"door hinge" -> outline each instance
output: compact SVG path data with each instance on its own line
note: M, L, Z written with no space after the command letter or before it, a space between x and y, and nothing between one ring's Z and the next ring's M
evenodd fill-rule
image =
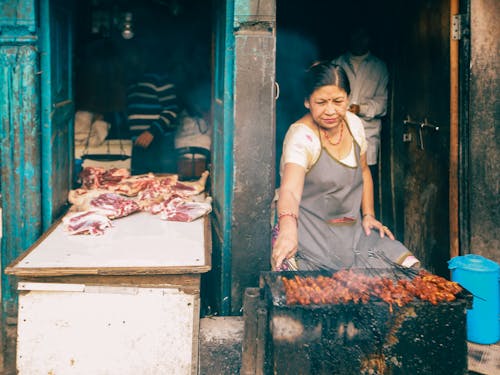
M451 28L452 28L451 32L451 36L452 40L460 40L463 36L463 29L464 15L460 14L457 14L452 16L452 21Z

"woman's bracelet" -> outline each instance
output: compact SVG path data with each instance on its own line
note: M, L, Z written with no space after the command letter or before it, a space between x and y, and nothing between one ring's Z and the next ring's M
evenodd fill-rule
M280 219L286 216L289 216L295 219L297 225L298 227L298 217L295 213L286 211L282 212L281 211L278 215L278 224L280 220Z
M375 218L375 215L370 213L366 213L362 215L362 219L363 218L367 216L370 216L374 218Z

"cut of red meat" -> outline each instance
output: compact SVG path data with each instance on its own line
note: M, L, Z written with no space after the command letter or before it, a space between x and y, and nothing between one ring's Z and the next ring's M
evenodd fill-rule
M85 167L80 174L82 188L87 190L98 189L104 189L128 196L135 196L140 192L149 189L157 190L161 191L162 189L175 190L177 194L184 196L189 196L196 195L204 191L209 174L208 171L203 172L199 180L193 181L178 181L178 175L156 176L152 173L130 176L128 170L115 168L107 170L99 167Z
M207 214L211 211L211 207L210 200L203 202L186 201L181 198L177 197L172 199L171 199L160 213L160 218L169 221L173 221L190 222L199 218Z
M95 198L102 194L109 193L110 191L102 189L95 189L89 190L81 188L77 188L79 189L70 190L68 194L68 200L72 205L70 210L73 212L77 212L86 211L90 210L90 202Z
M141 208L146 211L150 211L152 206L156 205L160 203L165 200L169 199L172 195L173 191L172 187L177 181L177 175L174 175L166 177L158 177L151 182L145 189L140 191L137 196L137 200Z
M103 187L107 187L119 184L121 181L125 179L130 177L130 174L128 170L123 168L111 168L113 169L106 170L100 177L100 186Z
M170 193L170 195L166 196L165 196L161 199L153 203L144 209L144 210L156 215L157 214L163 211L168 209L169 205L173 205L170 202L173 200L183 200L183 197L180 196L174 193Z
M130 176L129 170L122 168L114 168L107 170L103 168L99 167L85 167L80 173L79 177L81 181L82 188L87 189L94 189L101 188L105 189L118 184L124 179Z
M95 189L99 187L99 176L105 172L105 168L95 167L87 167L83 168L79 175L79 180L80 178L82 188L87 189Z
M86 211L67 215L62 219L63 225L63 229L70 234L74 235L79 234L102 235L105 229L112 226L111 221L105 216L99 214L93 211Z
M113 219L130 215L130 214L139 210L139 206L136 202L131 199L124 197L114 193L105 193L98 196L90 201L90 209L95 212L102 215L106 216L111 219Z
M189 222L207 214L211 211L211 199L203 195L209 175L208 171L203 172L199 180L193 181L178 181L178 175L168 175L156 176L151 173L131 176L126 169L113 169L107 170L97 167L87 167L79 174L83 185L80 189L71 190L67 198L72 204L71 211L81 211L76 215L68 216L65 220L65 230L71 233L79 233L102 234L105 228L110 225L106 220L119 218L140 210L159 215L162 220Z
M150 185L154 183L156 177L151 173L147 174L132 176L122 180L117 184L108 188L116 193L128 196L130 197L135 196L141 191L147 189Z
M176 182L172 189L178 194L184 196L190 196L199 194L205 190L207 180L209 175L209 171L204 171L201 176L199 180L195 181L180 181Z

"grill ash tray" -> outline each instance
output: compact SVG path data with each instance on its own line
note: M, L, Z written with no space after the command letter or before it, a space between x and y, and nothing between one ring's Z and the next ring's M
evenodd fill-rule
M291 278L298 276L304 277L331 276L333 272L313 271L261 272L261 293L267 313L267 338L266 353L267 373L272 374L392 374L467 374L466 309L471 307L473 297L465 289L452 302L441 302L436 305L416 299L401 307L373 299L365 303L352 303L297 305L287 305L282 277ZM394 269L376 270L378 276L394 278Z

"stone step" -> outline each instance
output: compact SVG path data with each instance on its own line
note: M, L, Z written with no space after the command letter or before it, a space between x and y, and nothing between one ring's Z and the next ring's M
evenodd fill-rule
M244 322L241 316L233 317L207 317L200 319L199 342L199 375L211 375L215 374L222 375L232 375L240 373L243 337L244 329Z

